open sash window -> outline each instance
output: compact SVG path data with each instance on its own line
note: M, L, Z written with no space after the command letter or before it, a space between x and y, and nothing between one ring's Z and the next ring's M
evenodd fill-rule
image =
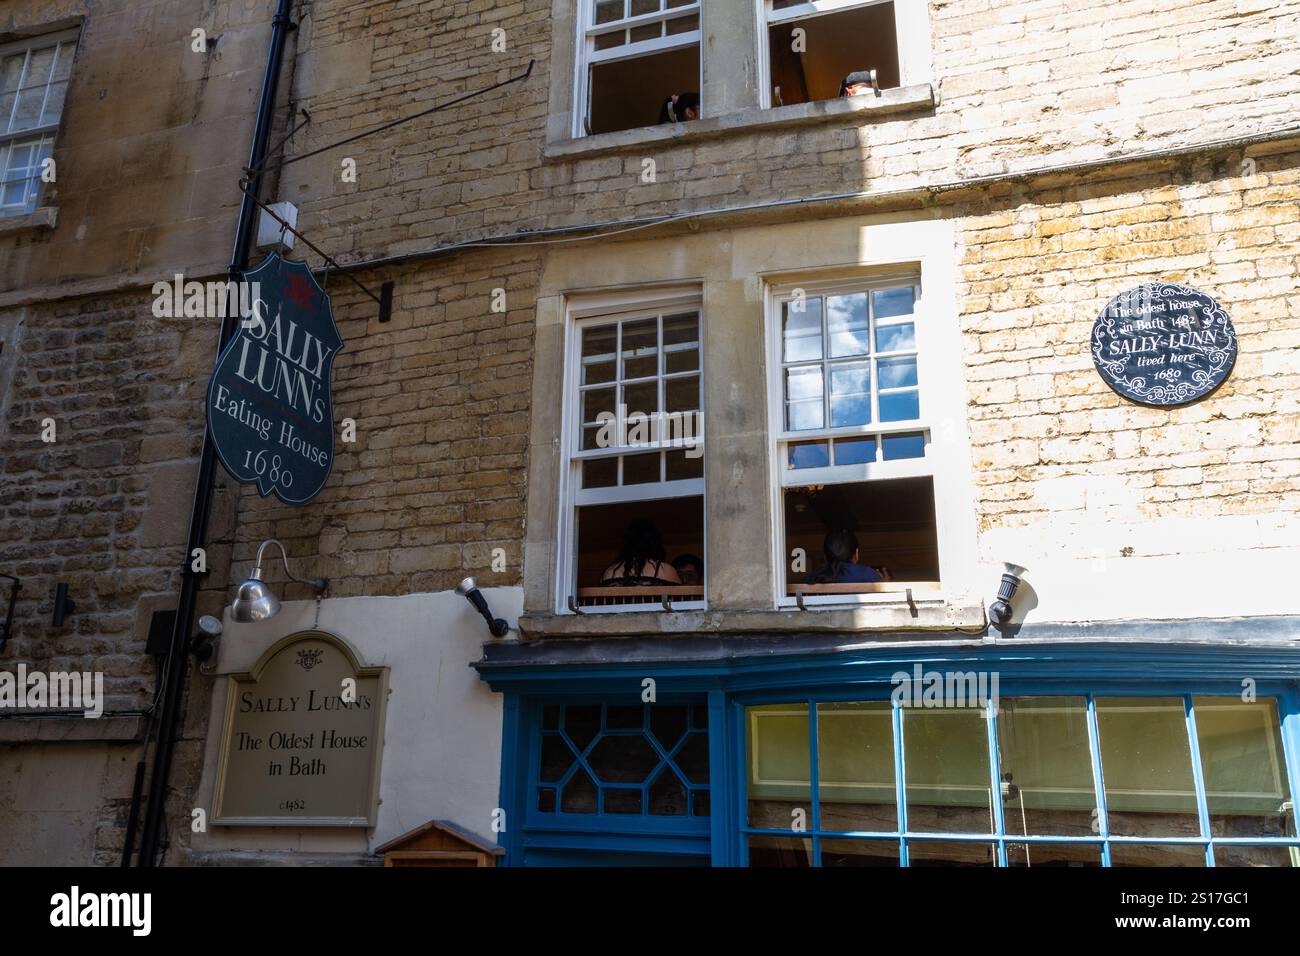
M576 612L703 607L705 556L704 517L704 442L702 410L701 317L699 295L690 294L592 306L577 312L571 330L566 422L567 473L560 605ZM631 554L626 549L629 534L639 539ZM631 567L620 562L628 557L636 559Z

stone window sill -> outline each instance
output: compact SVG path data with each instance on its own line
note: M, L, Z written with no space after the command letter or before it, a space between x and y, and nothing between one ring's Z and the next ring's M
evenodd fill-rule
M939 104L939 99L931 83L883 90L879 96L870 94L840 99L824 100L767 109L752 108L681 124L667 124L626 130L552 142L545 147L543 155L547 161L561 161L646 148L665 144L690 143L740 134L849 120L861 123L898 114L932 109Z
M526 613L519 620L520 635L524 641L558 638L582 638L654 635L701 635L735 633L909 632L969 630L981 630L986 623L982 606L952 606L941 602L917 601L914 608L903 602L806 610L786 609L665 611L572 614Z
M52 229L57 221L57 207L45 206L36 209L31 213L19 216L6 216L0 217L0 235L11 235L43 229Z

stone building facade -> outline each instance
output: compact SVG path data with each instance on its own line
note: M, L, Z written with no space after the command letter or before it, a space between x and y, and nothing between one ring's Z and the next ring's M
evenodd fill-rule
M529 0L495 4L312 0L296 4L276 117L286 156L299 156L525 72L529 78L277 170L261 197L295 204L299 228L364 284L396 283L392 321L334 270L321 270L345 345L335 365L334 414L357 425L320 497L299 509L222 481L201 607L218 614L266 538L282 540L294 564L331 579L322 603L269 568L286 608L273 622L226 625L213 677L192 669L169 816L172 862L371 860L374 848L434 817L498 838L511 862L812 862L950 852L946 862L981 862L936 840L910 841L852 778L835 797L780 731L764 749L754 727L817 728L829 704L862 704L867 728L894 672L916 664L1001 673L1006 696L1054 694L1107 763L1106 700L1149 701L1126 733L1167 727L1170 709L1249 678L1269 687L1260 740L1236 737L1242 760L1276 746L1274 829L1250 829L1258 803L1224 810L1238 829L1220 830L1216 771L1170 756L1181 802L1158 808L1192 857L1228 859L1210 837L1257 836L1263 853L1283 852L1297 770L1295 546L1300 488L1300 408L1296 402L1300 252L1299 3L1232 0L790 2ZM120 711L144 711L157 685L143 645L153 611L175 603L216 328L150 315L152 283L224 274L274 3L220 3L202 18L166 0L151 5L19 4L0 42L76 30L76 57L53 147L58 173L31 214L0 218L0 365L5 455L0 570L23 578L6 664L103 669ZM219 827L193 834L186 821L216 798L229 674L248 671L277 640L310 625L332 630L392 675L377 824L363 829ZM20 834L5 859L115 863L147 720L43 721L5 717L0 832ZM1240 348L1230 378L1201 402L1156 409L1122 399L1098 375L1088 346L1095 319L1117 294L1156 281L1205 291L1231 315ZM652 316L659 338L629 355L658 355L659 402L691 378L703 436L703 460L624 448L612 484L581 437L585 368L600 376L599 329L635 334ZM883 360L848 327L824 341L823 413L834 417L831 358L873 361L866 422L849 409L836 428L792 428L787 330L796 298L829 310L905 289L918 344ZM703 557L703 593L678 595L676 608L583 605L630 519L652 513L674 547ZM893 562L899 589L796 596L803 569L817 570L826 507ZM644 680L657 681L666 721L683 721L658 763L591 767L556 742L609 736L614 709L641 707ZM1114 794L1115 827L1091 830L1043 784L1037 811L1097 836L1097 861L1159 858L1105 838L1134 807ZM516 631L482 647L482 623L450 589L471 573ZM1015 861L1014 816L1008 788L989 802L989 861ZM1004 560L1024 567L1009 629L987 624ZM933 832L955 831L964 803L932 780ZM824 80L870 66L882 89L839 98ZM610 812L606 775L641 782L639 811ZM699 119L654 124L662 99L698 91ZM67 581L78 608L61 630L49 625L54 584ZM884 415L879 376L887 373L900 402L919 393L919 415ZM807 804L811 829L784 836L771 821ZM666 455L653 481L618 478L648 453ZM851 441L872 441L870 459L831 465ZM768 757L795 782L775 786L758 769ZM922 451L886 452L887 439L920 436ZM1022 737L1047 733L1027 704ZM901 514L899 528L870 527L878 512ZM60 429L54 445L39 440L45 417ZM1183 824L1200 809L1206 840ZM797 70L783 50L803 39Z

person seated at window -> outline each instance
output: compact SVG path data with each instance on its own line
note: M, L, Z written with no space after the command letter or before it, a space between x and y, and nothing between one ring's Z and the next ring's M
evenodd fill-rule
M824 540L824 552L827 564L821 571L809 574L804 583L809 584L876 583L887 579L873 567L859 564L859 545L856 537L850 530L841 528L827 533Z
M696 586L701 585L703 581L703 563L699 557L691 553L686 553L673 560L672 565L679 577L682 584Z
M870 93L876 90L875 70L864 70L853 72L845 76L841 83L839 97L848 97Z
M616 561L605 570L600 583L605 586L631 586L663 584L681 584L680 579L674 567L665 561L665 551L660 532L653 522L640 518L632 521L625 530L622 543Z
M681 122L698 119L700 112L700 98L698 93L694 92L674 93L664 101L661 108L659 123Z

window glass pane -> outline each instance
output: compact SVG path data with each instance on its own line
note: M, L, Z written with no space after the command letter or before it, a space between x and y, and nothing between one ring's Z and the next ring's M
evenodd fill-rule
M822 367L818 365L786 369L787 429L792 431L823 427L824 415L822 392L823 382Z
M631 0L631 16L637 16L657 12L660 8L660 0Z
M848 295L826 296L827 331L830 341L830 356L836 357L866 354L869 350L868 310L866 293Z
M822 357L821 298L807 298L783 303L783 362L792 362L818 359Z
M812 867L811 840L805 838L778 836L750 836L748 840L749 862L750 867Z
M924 457L925 451L925 433L901 433L882 436L882 457L885 461Z
M897 815L894 764L892 705L888 700L856 703L822 703L817 705L818 725L818 778L820 805L820 829L824 831L896 831Z
M812 827L809 776L809 724L807 704L783 704L747 708L748 822L751 827L789 830L799 817L794 811L800 811L806 826Z
M4 132L8 130L8 126L16 97L16 93L2 93L0 96L0 132ZM0 151L4 148L0 146Z
M683 315L667 316L664 320L664 333L665 371L670 373L697 370L699 367L698 316L695 312Z
M1179 698L1098 698L1097 705L1103 776L1108 808L1110 833L1128 836L1198 836L1200 832L1183 701Z
M1221 837L1272 836L1291 835L1294 817L1281 808L1291 800L1276 704L1271 697L1247 703L1236 697L1196 697L1194 702L1197 733L1212 834Z
M624 323L622 343L623 370L622 374L624 378L640 378L658 374L658 318L652 318Z
M74 42L65 42L60 44L55 65L52 74L52 80L67 80L70 76L76 46Z
M1300 847L1275 846L1220 845L1215 847L1215 864L1219 867L1257 867L1261 866L1274 867L1300 867Z
M27 71L20 86L25 89L36 88L42 88L49 83L51 72L55 57L56 47L52 46L32 51L28 63Z
M40 121L41 125L56 124L60 118L67 85L66 81L52 84L49 88L44 110Z
M615 389L611 387L591 389L581 392L582 420L586 425L601 421L598 416L602 413L616 414ZM613 425L611 422L611 444L617 443L613 434Z
M612 487L617 484L618 458L603 458L585 460L582 464L582 487L587 488Z
M594 48L598 51L616 47L624 45L626 38L626 31L622 30L618 30L613 32L599 35L594 39Z
M787 461L789 469L801 469L823 467L828 466L830 462L827 442L809 442L791 443L787 449Z
M665 403L667 412L685 412L698 410L700 406L700 379L698 375L685 377L668 379L665 383Z
M615 379L614 355L616 348L617 325L584 328L582 339L582 385L609 382Z
M879 395L880 417L881 422L909 421L920 418L919 390L884 393Z
M994 866L996 858L992 844L966 841L908 841L909 866Z
M632 43L648 40L657 39L662 35L663 29L663 23L651 23L634 27L629 30L629 38Z
M858 464L874 462L876 458L876 439L872 437L860 439L842 439L834 441L834 460L836 465Z
M26 56L26 52L19 52L3 58L0 62L0 92L12 92L17 90Z
M34 89L26 89L19 92L11 129L15 131L33 128L39 124L40 116L45 93L45 87L38 87Z
M903 714L905 771L908 829L917 832L992 833L987 734L983 709L967 707L925 707L906 707ZM923 690L917 687L913 692L918 698ZM910 849L921 844L908 844Z
M626 414L628 418L629 442L638 437L632 433L638 423L631 419L634 414L645 416L653 415L659 411L659 404L658 400L659 386L657 380L621 386L622 400L626 407ZM651 432L649 422L641 430L644 434L645 440L652 440L654 436Z
M686 451L668 451L666 455L666 480L672 481L699 478L703 477L703 453L693 458Z
M594 813L597 809L597 789L589 774L579 766L576 772L563 787L560 805L561 812L572 813Z
M610 447L609 443L616 440L612 427L601 425L585 425L582 430L581 450L589 450L601 447Z
M667 21L667 35L675 35L690 32L699 28L699 18L698 14L693 14L685 16L679 17Z
M899 867L899 846L897 841L845 839L823 839L820 844L822 867L844 868L853 867Z
M668 8L673 8L685 6L688 6L696 2L696 0L668 0L667 5Z
M656 452L647 454L623 456L623 485L631 485L660 482L660 454Z
M918 382L916 357L912 356L883 359L878 360L876 364L878 380L878 387L883 389L916 386Z
M872 420L870 386L870 361L837 363L830 366L831 390L831 427L866 424Z
M876 290L872 292L872 305L875 317L880 319L912 314L914 310L914 286L905 286L895 288Z
M876 330L876 352L888 352L914 350L916 348L914 323L906 322L897 324L877 325Z
M1098 867L1102 865L1100 844L1077 844L1007 843L1007 864L1011 867Z
M1111 865L1115 867L1204 867L1206 863L1205 850L1203 846L1178 845L1111 843L1110 848Z
M1092 836L1092 813L1096 805L1088 732L1086 699L1070 697L1002 699L997 717L997 725L1006 833L1039 835ZM1031 846L1030 859L1037 857Z
M597 0L596 6L595 23L601 24L618 20L624 18L625 0Z

